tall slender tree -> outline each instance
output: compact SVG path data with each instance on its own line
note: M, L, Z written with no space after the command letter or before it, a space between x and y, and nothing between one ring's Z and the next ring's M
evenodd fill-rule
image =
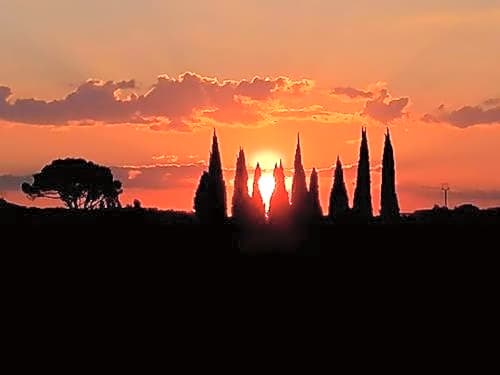
M319 195L319 191L318 174L315 168L313 168L310 178L309 192L310 210L310 217L314 220L320 219L323 215L322 209L320 203Z
M195 196L195 200L194 204L197 216L205 222L210 223L222 223L227 216L226 193L225 183L223 178L223 174L221 160L216 133L214 128L212 147L210 155L208 172L205 172L201 177L197 192Z
M265 207L261 192L259 187L259 183L262 173L261 168L259 163L257 163L254 174L253 184L253 188L251 201L252 205L252 210L254 214L254 219L256 224L261 224L265 222Z
M275 165L274 173L275 183L275 188L271 197L270 203L269 216L269 221L272 223L279 224L286 223L289 219L290 204L289 203L289 196L285 184L285 175L283 165L280 159L280 165Z
M210 179L210 175L205 171L202 175L199 182L198 188L197 188L194 200L194 207L195 213L198 219L203 223L208 223L212 220L213 211L209 194Z
M358 165L356 186L354 195L353 212L360 217L371 218L373 214L371 195L370 163L369 160L369 152L366 128L362 128L362 136L360 148L360 152Z
M333 218L340 217L346 214L349 210L349 203L347 190L345 184L342 164L339 156L338 155L334 176L334 180L330 196L329 213L329 217L333 219Z
M294 173L292 182L291 203L293 214L297 220L302 216L307 215L308 201L308 194L305 171L302 162L301 148L300 141L300 136L301 135L297 134L297 142L295 154L294 165Z
M387 132L385 136L382 167L381 199L381 209L380 213L383 219L387 220L391 220L399 217L400 213L399 205L395 185L395 168L394 153L391 141L389 129L387 127Z
M209 169L208 172L211 178L210 181L213 186L211 189L213 196L211 197L214 201L215 208L214 213L216 221L223 221L227 216L226 190L225 183L223 176L223 172L220 153L219 149L218 140L215 129L214 129L212 145L212 149L210 155Z
M239 222L242 222L250 219L250 198L248 192L248 174L246 166L245 155L243 149L240 148L236 164L236 169L234 183L234 191L232 201L232 215L235 220Z

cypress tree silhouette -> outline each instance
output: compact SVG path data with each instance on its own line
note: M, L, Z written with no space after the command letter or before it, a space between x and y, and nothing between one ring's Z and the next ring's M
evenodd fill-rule
M275 165L274 173L275 183L275 188L271 197L270 203L269 214L269 221L274 224L282 224L286 223L289 219L289 213L290 209L289 196L285 184L285 177L283 165L280 159L280 165Z
M313 168L310 178L309 194L310 208L310 213L311 219L316 220L320 219L323 215L322 209L320 203L319 195L319 191L318 174L315 168Z
M234 191L232 201L232 215L235 220L239 222L242 222L250 219L250 198L248 192L248 174L246 166L245 155L243 150L241 147L237 158L235 178L234 181Z
M227 215L226 196L225 182L224 182L220 155L216 133L214 128L212 147L209 164L208 173L206 172L201 176L199 185L195 197L195 208L196 214L201 221L208 223L223 223Z
M223 175L222 166L217 137L215 129L214 129L212 146L212 150L210 156L209 168L210 182L213 186L209 189L212 195L211 197L214 201L214 221L223 221L227 216L226 190Z
M381 209L380 213L382 218L386 220L394 219L399 217L400 213L399 205L395 185L395 167L393 147L392 146L389 129L387 127L387 132L385 136L382 167L381 199Z
M300 140L300 136L301 135L297 134L297 142L294 163L294 172L292 184L291 201L292 211L295 219L300 219L301 216L307 215L308 203L308 193L306 181L306 177L304 169L302 162Z
M259 163L257 163L254 174L253 184L253 188L251 202L252 209L255 223L260 224L264 223L266 218L265 217L265 207L262 196L259 186L259 181L261 177L262 173L261 168Z
M205 171L202 175L195 195L194 202L194 207L195 213L200 222L205 223L209 223L213 214L211 204L209 193L210 179L209 173Z
M360 153L358 165L356 186L354 196L353 211L357 216L365 218L370 218L373 216L373 212L371 198L370 164L369 159L369 151L366 130L366 128L362 128L362 138L360 148Z
M347 190L345 185L342 164L339 156L338 155L334 176L334 180L330 196L329 213L329 217L333 219L333 218L340 217L346 214L349 210L349 204Z

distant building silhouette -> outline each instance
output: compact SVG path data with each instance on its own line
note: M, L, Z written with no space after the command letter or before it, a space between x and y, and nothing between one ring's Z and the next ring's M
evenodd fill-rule
M269 216L269 221L274 224L280 224L287 223L290 219L290 211L289 196L285 184L285 175L283 165L280 159L280 164L275 166L274 172L275 184L275 188L271 197L270 203Z
M333 184L330 195L329 212L328 214L331 219L336 218L344 216L349 210L349 203L347 190L345 184L342 165L339 155L337 158Z
M369 152L366 128L362 128L362 136L360 148L360 152L357 173L356 187L355 189L353 205L353 213L357 216L365 218L372 218L373 214L371 195L371 186L370 169Z
M315 168L313 168L310 178L310 183L309 188L310 216L314 221L320 219L323 215L322 209L320 204L319 193L319 189L318 174Z
M392 146L389 129L387 129L384 146L382 166L381 200L381 207L380 214L383 219L390 220L400 217L400 211L395 184L395 167L393 147Z

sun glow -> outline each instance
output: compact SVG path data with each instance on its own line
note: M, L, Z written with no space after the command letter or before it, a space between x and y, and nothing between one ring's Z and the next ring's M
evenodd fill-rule
M261 151L256 153L250 158L252 167L255 167L256 164L259 163L263 171L268 170L272 171L276 163L280 164L279 163L280 159L282 159L282 156L275 152L271 151Z
M275 188L275 180L273 174L274 166L279 163L280 159L282 159L281 155L273 151L267 150L263 150L256 153L250 158L253 169L258 162L262 170L262 174L258 184L266 209L268 212L271 197Z
M259 181L259 187L264 203L266 207L266 212L269 208L269 205L271 197L275 187L275 182L273 174L268 172L264 172L266 173L263 173Z

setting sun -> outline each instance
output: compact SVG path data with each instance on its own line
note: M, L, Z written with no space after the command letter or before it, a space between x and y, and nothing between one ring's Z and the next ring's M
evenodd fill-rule
M262 195L262 197L266 207L266 212L269 208L269 203L273 192L275 187L275 181L273 175L269 172L265 172L261 177L259 181L259 188Z
M280 159L283 159L282 155L276 152L267 150L265 151L261 151L256 153L250 158L252 167L259 163L261 167L264 171L269 170L271 171L271 178L272 176L272 171L276 163L280 164L279 163Z

